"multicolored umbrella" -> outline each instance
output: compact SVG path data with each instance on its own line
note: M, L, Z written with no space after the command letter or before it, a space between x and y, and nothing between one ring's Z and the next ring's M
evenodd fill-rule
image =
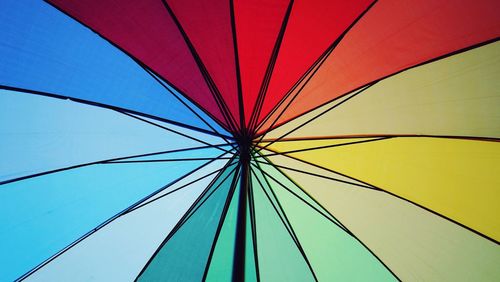
M63 281L500 281L500 42L499 0L454 1L436 0L295 0L253 1L181 0L48 0L2 0L0 10L0 280Z

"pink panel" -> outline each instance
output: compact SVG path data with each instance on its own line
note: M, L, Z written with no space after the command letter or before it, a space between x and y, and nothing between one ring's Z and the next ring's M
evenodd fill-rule
M169 6L178 20L201 59L208 72L215 83L223 99L235 121L239 124L239 107L237 87L234 46L231 23L230 4L229 0L225 1L217 0L213 1L207 0L166 0Z

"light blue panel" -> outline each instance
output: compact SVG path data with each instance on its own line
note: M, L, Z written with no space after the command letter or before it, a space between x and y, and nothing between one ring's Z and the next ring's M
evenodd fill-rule
M8 86L51 93L119 107L203 128L210 129L204 123L184 106L177 99L149 74L125 54L79 23L42 1L36 0L1 0L0 5L0 85Z
M223 169L234 169L237 163L228 164L228 159L222 160L216 160L211 162L190 174L189 176L181 180L177 183L178 187L183 187L187 185L189 186L194 179L202 180L208 177L219 174L221 170L214 170L210 168L215 165L219 166L223 166L227 164ZM165 190L150 198L147 202L154 201L158 198L160 198L176 189L176 187L172 186Z
M0 90L0 181L74 165L119 157L177 149L203 146L204 144L165 130L115 111L65 100L16 92ZM224 141L217 137L177 127L173 127L177 130L200 139L221 143ZM196 150L185 156L191 157L196 155ZM221 155L222 151L218 150L217 155Z
M210 183L216 175L214 174L160 199L123 216L112 222L84 240L30 276L26 281L78 282L95 281L133 281L160 244L193 202ZM212 163L207 166L207 171L212 171L222 168L223 163ZM191 174L185 181L193 181L198 177ZM172 185L172 189L179 188L181 184Z
M85 167L28 179L0 186L0 251L0 277L6 280L11 280L17 278L101 223L148 195L206 162L176 162L173 163L103 164Z
M161 160L168 159L191 158L216 158L224 153L224 152L217 148L209 147L207 148L203 148L186 151L174 152L149 156L141 157L126 159L125 161L132 160L130 161L147 160ZM229 151L231 148L228 144L227 146L223 146L219 147ZM232 154L226 154L223 158L231 158Z
M161 126L169 128L173 130L182 132L190 137L192 137L202 141L206 143L213 144L220 144L233 143L234 141L230 135L225 135L223 136L217 133L216 134L212 134L204 132L200 132L195 130L191 130L186 132L183 131L187 130L183 127L177 126L170 123L155 120L151 118L143 117L136 115L132 115L139 118Z

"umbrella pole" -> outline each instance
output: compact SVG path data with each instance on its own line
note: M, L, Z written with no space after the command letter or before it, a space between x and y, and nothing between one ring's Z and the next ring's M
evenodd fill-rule
M244 281L245 273L245 257L246 235L246 228L248 195L249 177L250 150L249 143L243 141L240 145L240 166L241 170L240 185L240 190L238 202L237 222L236 229L235 252L234 254L232 280L235 281Z

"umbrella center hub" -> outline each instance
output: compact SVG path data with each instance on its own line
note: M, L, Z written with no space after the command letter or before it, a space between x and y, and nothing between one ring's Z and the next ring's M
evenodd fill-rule
M241 136L237 141L239 153L240 161L243 162L249 162L251 157L251 153L250 153L252 146L252 138L249 136Z

